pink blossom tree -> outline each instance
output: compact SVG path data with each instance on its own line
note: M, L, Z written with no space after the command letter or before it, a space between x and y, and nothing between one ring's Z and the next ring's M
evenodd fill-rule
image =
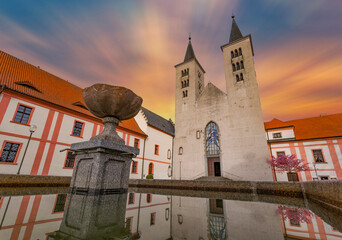
M310 169L307 163L303 163L305 162L301 159L297 159L296 155L294 154L290 155L281 155L277 157L272 156L272 158L271 159L267 159L266 162L272 166L273 168L277 168L281 170L291 172L289 173L304 171L309 171Z
M276 214L282 216L284 220L288 220L287 219L292 223L290 224L299 224L300 222L305 223L311 223L311 219L314 215L312 212L306 209L302 208L296 208L279 205Z

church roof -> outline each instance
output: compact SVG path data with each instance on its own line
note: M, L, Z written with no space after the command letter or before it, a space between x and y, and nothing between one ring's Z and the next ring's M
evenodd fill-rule
M232 16L233 21L232 22L231 32L230 34L229 43L233 42L241 38L243 38L243 36L235 20L234 16Z
M192 59L196 58L195 55L191 42L191 37L189 37L189 41L185 56L184 61L185 62Z
M175 135L175 131L173 123L170 121L165 119L149 110L143 107L141 109L143 112L147 120L148 125L149 125L156 128L173 136Z
M59 106L84 114L98 119L99 123L101 120L89 112L84 102L82 95L82 89L79 87L69 82L51 74L39 68L6 53L0 50L0 84L6 86L6 88L53 104ZM146 135L139 127L134 118L120 122L119 127L127 129L143 135Z
M342 136L342 113L338 114L323 116L316 117L287 121L283 122L287 126L294 126L294 132L296 140L312 139L323 138ZM265 122L265 129L276 128L274 122L275 118L269 122ZM282 126L280 124L279 128ZM281 122L280 120L276 119Z

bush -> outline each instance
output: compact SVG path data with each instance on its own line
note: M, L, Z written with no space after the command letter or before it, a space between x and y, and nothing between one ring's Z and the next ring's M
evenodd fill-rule
M146 179L153 179L153 174L148 174L146 177Z

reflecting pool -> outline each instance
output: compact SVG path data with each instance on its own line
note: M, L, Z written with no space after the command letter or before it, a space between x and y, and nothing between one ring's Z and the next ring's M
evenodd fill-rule
M94 196L89 196L82 194L69 194L65 191L57 194L14 196L4 196L0 198L0 240L13 239L122 239L193 239L197 240L212 239L268 239L272 240L281 239L342 239L341 224L339 217L319 206L297 199L262 198L261 196L248 196L250 195L228 197L224 196L215 198L214 194L209 198L171 195L166 193L154 194L139 190L125 194L117 194ZM306 209L303 205L309 206L311 209Z

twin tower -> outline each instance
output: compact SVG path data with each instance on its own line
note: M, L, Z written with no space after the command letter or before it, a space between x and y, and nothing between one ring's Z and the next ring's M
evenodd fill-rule
M226 85L225 93L209 82L206 86L204 79L205 71L196 57L191 42L190 37L184 61L176 66L175 128L173 179L192 180L206 176L226 177L235 180L267 180L272 181L272 171L265 161L269 156L257 82L253 58L254 54L251 35L243 36L233 17L229 42L221 47L223 53Z

